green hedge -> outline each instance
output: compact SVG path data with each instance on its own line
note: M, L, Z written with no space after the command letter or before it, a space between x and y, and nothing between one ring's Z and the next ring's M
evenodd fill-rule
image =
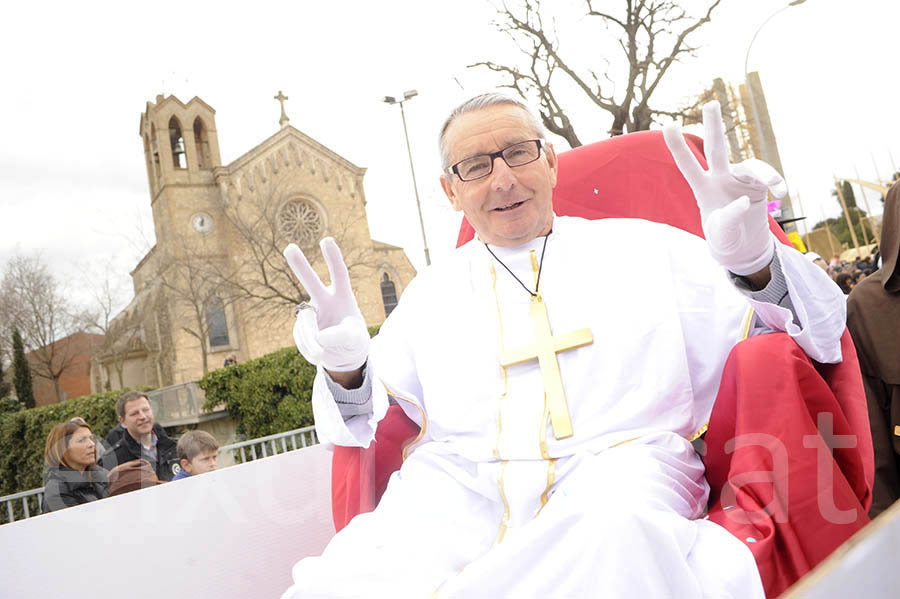
M207 374L198 382L206 395L204 410L211 410L220 404L224 405L236 422L237 432L248 440L312 425L313 419L311 404L312 387L316 369L305 360L294 347L282 349L245 363L218 369ZM377 334L379 327L369 327L370 336Z
M76 416L84 418L90 425L94 434L101 438L116 424L115 401L126 390L117 390L72 399L64 402L18 411L0 414L0 496L37 488L43 486L44 455L46 440L53 426ZM8 519L7 511L1 510L0 523L5 523ZM16 502L17 520L22 510L21 504ZM146 386L139 390L150 390Z
M207 396L203 408L209 411L222 403L237 423L237 432L247 440L314 424L310 402L312 386L316 371L314 367L304 360L295 348L285 348L250 361L210 372L198 382Z
M0 401L0 415L8 413L16 412L20 411L25 408L19 401L12 397L3 397Z

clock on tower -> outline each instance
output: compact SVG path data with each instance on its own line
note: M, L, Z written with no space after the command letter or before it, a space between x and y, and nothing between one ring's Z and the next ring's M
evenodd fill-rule
M194 230L200 233L206 233L212 230L214 223L212 217L205 213L201 212L194 214L191 218L191 223Z

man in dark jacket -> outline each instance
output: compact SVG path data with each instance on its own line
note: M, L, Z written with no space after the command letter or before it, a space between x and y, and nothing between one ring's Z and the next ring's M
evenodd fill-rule
M150 462L160 481L170 481L180 469L176 447L176 441L167 436L161 426L156 425L152 409L146 395L140 392L125 392L117 401L116 408L119 421L125 430L125 434L101 456L101 464L108 470L132 460L142 459Z
M109 448L116 444L122 437L125 433L125 428L121 423L117 423L107 434L104 440L105 447Z

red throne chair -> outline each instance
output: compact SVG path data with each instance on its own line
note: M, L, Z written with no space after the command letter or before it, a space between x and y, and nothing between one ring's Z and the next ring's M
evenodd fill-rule
M786 333L761 335L739 342L729 356L707 431L695 444L704 459L711 493L707 516L748 545L756 560L767 596L776 597L867 523L874 475L873 451L858 358L847 330L842 337L843 362L836 365L813 363ZM640 218L668 224L702 237L699 212L691 191L672 158L659 132L639 132L600 142L559 154L559 180L553 196L555 214L597 219L612 217ZM375 440L368 449L335 447L332 471L333 518L338 531L357 514L375 509L392 473L402 465L402 449L419 431L398 406L392 406L376 431ZM690 147L705 166L701 139L687 135ZM457 245L473 239L474 231L464 219ZM776 406L769 402L773 376L783 391ZM790 245L787 237L770 217L770 227L781 242Z

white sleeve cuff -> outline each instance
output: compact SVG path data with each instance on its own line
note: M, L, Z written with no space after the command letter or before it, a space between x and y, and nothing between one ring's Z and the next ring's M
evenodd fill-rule
M839 363L842 358L840 340L846 326L846 300L839 288L822 269L813 264L793 248L777 243L776 256L771 265L772 280L767 288L758 292L744 292L759 318L770 330L785 332L791 336L811 359L824 363ZM784 300L777 300L778 291L776 278L782 280L787 289L788 295ZM767 301L774 298L778 303Z

